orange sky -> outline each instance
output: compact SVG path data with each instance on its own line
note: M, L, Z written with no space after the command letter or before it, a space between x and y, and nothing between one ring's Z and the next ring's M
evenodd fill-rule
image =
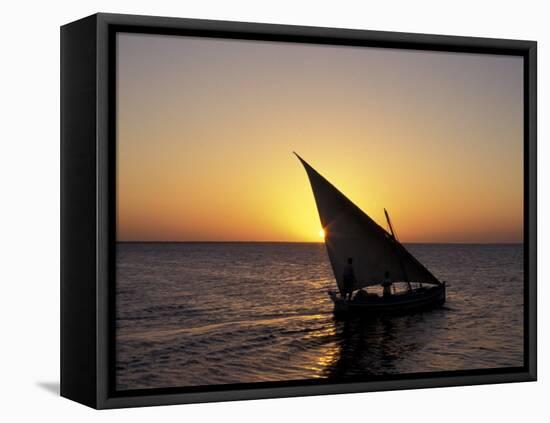
M389 211L398 235L403 242L522 242L523 223L523 108L522 59L518 57L208 39L134 34L118 35L117 130L117 236L119 240L298 241L319 241L320 223L306 173L291 151L296 151L376 221L384 225L383 207Z

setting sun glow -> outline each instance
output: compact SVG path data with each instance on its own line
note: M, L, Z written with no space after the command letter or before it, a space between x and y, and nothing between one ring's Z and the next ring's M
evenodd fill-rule
M523 64L522 57L320 45L134 34L118 34L117 82L117 239L121 241L252 241L319 242L325 237L306 172L292 152L296 151L375 222L385 224L384 208L389 209L402 242L521 242L523 233Z

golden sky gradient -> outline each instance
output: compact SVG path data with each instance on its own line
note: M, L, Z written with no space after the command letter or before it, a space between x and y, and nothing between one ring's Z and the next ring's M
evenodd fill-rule
M389 211L398 236L405 242L522 242L523 223L523 63L520 57L229 40L119 33L117 76L117 236L118 240L199 241L319 241L320 222L306 173L292 152L298 153L384 228L383 207Z

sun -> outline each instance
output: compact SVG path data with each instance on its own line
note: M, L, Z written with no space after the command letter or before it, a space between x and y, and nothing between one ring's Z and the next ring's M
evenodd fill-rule
M324 239L326 235L326 234L324 229L320 229L318 235L319 233L319 237Z

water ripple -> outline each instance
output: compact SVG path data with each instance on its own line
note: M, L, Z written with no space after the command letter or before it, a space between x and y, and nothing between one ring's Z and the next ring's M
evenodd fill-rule
M441 279L448 281L448 300L443 308L415 315L340 321L334 320L331 303L326 293L334 284L324 246L320 244L221 243L143 244L118 244L117 259L117 348L116 373L118 389L131 389L322 378L343 378L360 375L488 368L523 365L523 259L521 245L412 245L407 247Z

